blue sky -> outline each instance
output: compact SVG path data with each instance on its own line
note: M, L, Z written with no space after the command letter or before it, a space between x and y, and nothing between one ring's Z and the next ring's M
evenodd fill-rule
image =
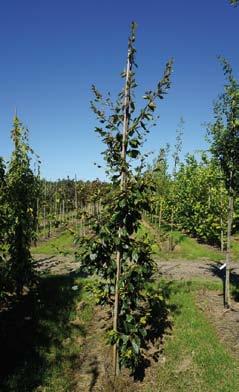
M156 152L168 142L173 145L175 141L175 132L180 116L184 116L185 124L183 154L206 148L204 123L212 119L212 102L222 90L224 81L223 74L216 55L222 54L231 62L236 76L239 76L239 8L232 8L226 0L172 0L122 1L106 0L43 0L39 1L21 0L9 0L0 4L0 155L8 158L12 147L9 137L15 107L21 120L30 128L30 142L35 151L40 155L42 162L41 173L48 179L70 176L85 179L104 178L104 172L93 165L95 161L101 162L100 153L103 147L98 137L94 132L95 119L90 109L91 87L92 82L103 92L110 91L115 94L122 88L122 80L119 75L125 64L125 60L130 21L134 20L138 23L137 42L137 62L139 66L137 78L139 86L137 90L139 98L145 89L153 88L162 75L164 64L169 57L174 57L175 62L171 88L165 100L160 102L159 111L161 118L157 127L153 129L146 144L147 149Z

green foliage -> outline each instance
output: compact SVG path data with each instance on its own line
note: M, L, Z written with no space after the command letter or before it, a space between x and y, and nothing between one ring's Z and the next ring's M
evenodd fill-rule
M3 246L4 242L5 235L6 231L6 197L5 190L6 186L5 177L5 167L3 159L0 156L0 212L1 210L0 219L0 251L2 250L1 247ZM1 258L1 254L0 252L0 256Z
M233 76L231 66L224 58L220 58L223 68L227 83L224 88L224 93L219 98L214 107L215 122L209 128L209 135L211 138L211 150L214 156L219 160L222 170L225 175L225 182L228 190L232 192L239 192L239 153L238 155L239 148L239 87L238 83Z
M0 299L4 298L7 288L6 284L7 282L7 278L6 255L6 246L5 244L6 240L6 236L8 229L7 213L6 194L6 186L5 169L5 165L3 160L0 156Z
M174 193L171 198L172 205L176 208L174 217L180 228L185 230L192 235L208 243L215 244L220 244L221 236L221 230L225 230L227 206L227 193L222 181L222 174L218 166L213 160L208 160L204 155L201 162L197 162L193 156L188 156L185 164L182 164L176 176L173 189Z
M144 284L144 288L140 294L140 298L136 290L137 296L135 301L131 300L135 295L134 290L125 290L125 286L120 289L122 305L120 316L120 322L119 329L116 333L113 329L108 334L109 343L113 344L117 343L119 348L120 362L121 366L129 368L133 370L137 367L142 359L142 349L147 347L146 341L150 335L154 333L154 327L158 331L164 324L168 314L168 310L163 292L160 288L154 288ZM129 281L125 283L129 285Z
M230 4L234 6L237 6L239 4L239 0L229 0Z
M151 300L154 296L145 290L145 283L152 278L153 264L150 245L142 239L135 238L140 225L143 210L149 208L149 193L150 179L142 174L145 157L140 153L146 135L149 131L149 127L154 121L154 112L156 108L156 100L164 97L170 85L170 77L172 69L172 60L167 63L164 74L156 89L145 93L144 98L147 104L136 114L136 108L132 98L134 96L133 91L137 85L135 79L135 25L133 23L128 46L128 57L127 70L121 75L126 81L124 90L119 94L115 104L111 101L110 93L105 100L101 94L93 85L94 101L90 104L100 123L96 130L106 147L103 155L106 162L106 171L112 182L111 190L102 204L102 209L99 219L92 224L92 233L90 237L78 241L81 251L78 256L81 261L81 267L85 272L100 275L106 288L101 290L107 294L106 298L112 305L113 295L119 295L118 314L115 305L116 326L109 334L110 342L117 345L119 356L120 365L135 369L141 359L143 343L146 334L145 325L150 317Z
M31 156L33 152L28 143L28 131L22 125L17 117L15 117L12 133L12 139L14 143L14 149L6 176L6 188L8 215L8 219L10 228L8 234L7 239L9 255L9 277L12 281L17 293L21 293L24 285L30 285L33 281L33 277L32 258L30 253L30 249L32 241L35 237L36 233L36 201L39 190L38 185L38 178L33 172L31 165Z
M38 200L38 238L47 235L47 227L49 235L49 228L57 228L69 222L73 215L78 221L82 216L83 210L86 210L88 206L92 206L92 209L97 210L99 207L100 200L108 190L109 184L106 183L99 180L87 181L72 179L68 177L65 179L59 179L56 181L50 181L43 179L40 180Z
M222 261L224 258L223 254L217 249L204 244L200 243L194 238L191 237L178 231L169 232L172 238L175 245L174 249L169 249L168 246L163 247L159 241L162 237L162 233L159 230L156 224L149 224L144 222L138 234L141 236L147 234L152 245L152 250L156 257L163 261L170 260L185 260L196 261L209 260L217 262ZM165 234L165 237L168 233L164 225L163 229ZM237 259L237 254L235 250L235 259ZM164 245L168 245L168 238L167 240Z
M239 191L239 156L238 152L239 148L239 85L232 73L232 69L229 63L224 58L220 58L223 68L227 83L224 87L224 92L219 98L214 107L215 121L209 129L209 134L211 137L211 150L213 154L220 163L224 177L225 185L228 191L229 198L228 196L227 239L226 270L225 287L225 299L224 297L225 306L230 307L230 292L229 288L230 282L230 270L231 248L231 238L234 215L234 210L235 198Z
M167 227L172 226L170 230L181 229L207 243L220 245L222 235L226 230L227 204L227 191L224 184L222 171L217 163L214 159L209 159L206 154L202 154L201 159L197 160L193 155L188 155L185 162L180 164L177 172L170 176L167 171L167 167L166 156L162 168L157 161L149 172L155 185L155 191L152 200L152 212L158 220L161 218L162 224Z

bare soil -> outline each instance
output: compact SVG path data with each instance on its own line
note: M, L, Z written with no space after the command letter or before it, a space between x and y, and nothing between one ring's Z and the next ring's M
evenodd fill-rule
M34 259L36 262L36 270L41 273L62 274L70 273L76 271L79 267L79 262L75 262L74 256L64 256L62 255L52 256L37 254L38 255L33 255Z
M205 278L210 280L223 279L223 272L219 269L222 265L222 263L217 263L203 259L198 261L183 260L177 259L179 260L162 261L158 261L157 266L159 274L163 276L173 280L183 280L187 281L196 278ZM231 265L232 272L239 275L239 263L233 262Z

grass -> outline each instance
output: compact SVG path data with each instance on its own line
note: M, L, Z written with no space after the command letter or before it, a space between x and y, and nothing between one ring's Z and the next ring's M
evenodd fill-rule
M176 310L174 313L174 318L172 335L166 339L164 349L164 354L167 361L159 366L157 390L162 390L165 392L183 391L198 392L234 392L238 391L239 376L239 363L235 361L227 350L220 342L213 327L206 318L204 314L196 306L193 293L198 288L198 284L190 283L174 283L172 293L170 300L171 305L176 306Z
M165 260L182 259L194 261L205 259L206 260L211 260L216 262L224 260L224 255L217 249L213 247L197 242L197 240L177 231L173 231L172 234L173 243L176 245L172 251L164 250L168 247L163 246L160 250L159 241L159 233L156 227L151 224L146 223L147 227L142 223L139 233L139 237L147 235L149 239L152 243L152 250L155 255ZM165 242L169 241L167 237Z
M32 250L31 250L33 254L41 254L54 255L57 253L70 253L70 254L74 253L73 237L71 233L69 231L65 231L58 236L45 241L38 244L37 247L32 247Z
M25 297L23 301L15 304L10 311L0 313L0 339L2 364L0 370L0 392L30 392L34 391L41 392L65 392L74 389L74 371L76 367L80 370L80 364L83 339L86 335L89 322L93 316L94 302L84 289L84 280L72 275L64 276L50 276L42 278L38 290ZM83 301L85 305L80 309L76 305ZM76 291L71 288L77 286Z
M237 234L233 236L232 243L232 248L233 258L235 261L239 261L239 234Z
M172 253L174 258L181 258L187 260L196 260L206 258L204 259L209 259L213 261L221 261L224 257L220 251L212 247L202 244L198 243L196 239L188 237L186 235L176 231L175 230L172 234L173 239L177 245L176 245L175 249Z
M0 368L0 392L68 392L74 390L76 382L75 373L80 373L82 364L82 353L84 349L84 338L92 335L90 325L95 309L94 301L86 289L87 283L92 284L92 280L84 279L74 274L57 276L46 276L41 278L39 287L31 293L20 303L15 303L10 311L0 313L0 338L1 356L4 360ZM157 391L174 392L188 391L193 392L237 392L239 383L239 363L234 360L228 350L220 341L213 326L196 304L195 297L197 291L202 289L222 291L222 282L218 280L213 281L199 278L189 282L178 282L168 283L169 303L172 310L173 326L171 333L165 339L163 355L166 359L165 363L160 363L157 368L156 384L153 388L146 386L145 392L153 392ZM173 252L173 257L194 260L205 258L213 259L217 251L204 245L199 244L193 239L174 231L175 240L179 245ZM57 238L53 238L34 249L35 253L56 254L56 249L73 252L72 237L69 232L64 232ZM161 257L168 255L159 250L157 243L157 233L153 228L149 230L147 226L142 226L138 235L142 237L147 234L155 254ZM167 256L172 259L172 253ZM76 285L76 290L71 289Z

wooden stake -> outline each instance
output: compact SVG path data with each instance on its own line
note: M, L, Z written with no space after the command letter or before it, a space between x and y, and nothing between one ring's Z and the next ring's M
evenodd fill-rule
M121 190L125 190L126 176L125 166L126 160L126 152L127 144L128 132L130 117L130 77L132 68L132 64L130 60L131 54L131 48L129 44L128 51L127 60L126 77L125 81L124 102L124 116L123 127L122 144L121 157L122 161L121 178L120 184ZM113 328L116 333L118 330L119 304L119 284L121 273L121 258L122 256L120 251L117 251L116 260L116 271L115 294L114 311ZM116 343L113 348L113 362L114 376L117 376L119 373L119 358L118 347ZM122 228L119 228L118 236L121 237Z
M230 272L231 252L231 233L233 217L233 197L232 190L230 187L229 194L228 215L227 237L227 241L226 260L226 270L225 283L224 304L226 308L230 308L231 307L230 288Z

